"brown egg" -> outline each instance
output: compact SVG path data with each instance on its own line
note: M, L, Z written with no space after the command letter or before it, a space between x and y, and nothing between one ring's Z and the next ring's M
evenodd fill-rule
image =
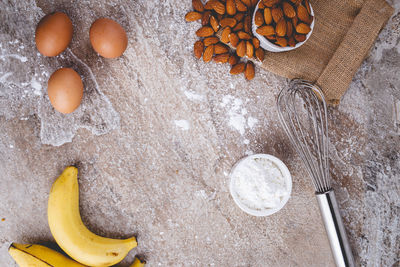
M81 78L77 72L70 68L60 68L52 74L48 82L48 95L51 103L55 110L65 114L72 112L79 107L83 94L83 84Z
M67 15L61 12L57 12L46 15L38 24L36 30L35 36L36 46L40 53L45 56L55 56L59 54L65 50L69 44L72 38L73 30L72 22Z
M106 18L100 18L93 23L90 29L90 39L92 46L97 53L106 58L115 58L121 56L125 50L128 42L126 33L122 26L116 22L110 19Z

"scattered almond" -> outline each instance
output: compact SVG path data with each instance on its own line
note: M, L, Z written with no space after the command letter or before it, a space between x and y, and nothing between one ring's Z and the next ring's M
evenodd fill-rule
M203 56L203 60L204 62L208 62L211 61L212 58L214 53L214 45L211 45L207 47L204 52Z
M291 47L295 47L295 40L293 36L290 36L288 40L288 45Z
M225 27L227 28L224 28L221 34L221 39L220 37L221 42L225 43L229 43L229 36L231 32L231 28L229 27Z
M251 33L252 24L252 20L251 16L245 16L244 21L244 31L248 33Z
M196 58L200 59L203 53L204 47L204 45L202 41L196 41L194 45L194 54Z
M251 38L251 37L248 33L241 31L240 31L236 34L238 34L239 39L250 40Z
M185 16L185 20L189 22L195 21L200 19L202 18L202 14L198 12L192 11L193 12L188 12Z
M309 14L307 10L303 5L299 5L297 8L297 13L298 19L300 19L302 21L307 23L311 23L310 21L311 19Z
M252 58L254 55L254 47L250 41L246 41L246 54L248 58Z
M292 36L293 32L293 25L291 21L287 21L286 24L287 22L287 27L286 34L288 37Z
M211 13L210 11L205 11L202 16L202 25L205 26L208 24L210 19Z
M211 0L209 1L204 5L204 9L209 10L213 10L213 5L216 0Z
M248 8L251 8L252 4L251 5L251 0L241 0L243 4L244 3Z
M211 16L210 19L210 24L212 28L215 31L213 32L217 32L219 28L219 24L217 19L213 16Z
M206 26L203 26L203 27L199 29L196 31L196 35L199 37L205 37L212 36L214 34L214 30L210 27Z
M247 11L247 7L244 3L243 5L243 2L239 0L235 0L237 10L241 12L245 12Z
M239 42L239 38L237 34L235 33L231 33L229 36L229 40L231 45L236 48L237 47Z
M215 44L219 42L219 38L214 36L210 36L212 37L208 37L203 40L205 46L211 46L209 45Z
M229 53L225 53L223 54L219 54L214 56L214 61L218 63L227 63L230 56L229 57Z
M233 66L232 67L230 71L230 74L235 75L239 74L244 72L245 68L245 63L241 62L242 63L239 63Z
M215 1L214 1L212 5L214 10L219 14L223 15L225 12L225 5L217 0Z
M217 54L221 54L228 53L229 51L228 47L225 45L221 43L217 43L219 44L214 45L214 53Z
M233 18L223 18L220 22L220 26L223 27L223 28L228 26L232 28L236 25L237 21Z
M237 24L233 29L234 31L238 31L243 29L244 27L244 26L243 22L241 22Z
M233 17L237 20L235 21L242 21L244 17L244 13L238 13Z
M202 2L200 1L202 0L192 0L192 5L194 9L195 10L199 12L203 12L204 10L204 6Z
M294 38L297 42L304 42L306 39L306 35L300 34L296 34L295 33Z
M254 78L255 74L255 70L254 63L250 61L248 61L245 68L245 78L248 80L252 80Z
M279 0L263 0L263 4L267 7L272 7L279 3L281 1Z
M236 48L236 54L240 57L244 57L246 53L246 45L245 41L241 40L243 41L240 41Z
M257 48L255 52L255 54L258 60L260 60L262 62L264 59L265 54L263 49L261 48Z
M234 0L227 0L226 3L226 12L230 15L235 15L236 13L236 5Z
M252 38L252 42L255 48L258 49L260 46L260 42L258 38L254 37Z
M239 61L239 57L237 55L233 54L231 54L229 58L228 62L231 66L236 65Z

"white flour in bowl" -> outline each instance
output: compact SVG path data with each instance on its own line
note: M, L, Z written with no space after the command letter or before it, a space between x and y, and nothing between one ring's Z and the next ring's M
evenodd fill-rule
M278 165L269 159L261 157L248 157L239 162L231 174L231 179L233 179L233 184L234 190L240 202L252 210L261 210L277 208L281 203L284 198L290 194L290 189L286 184L286 180Z

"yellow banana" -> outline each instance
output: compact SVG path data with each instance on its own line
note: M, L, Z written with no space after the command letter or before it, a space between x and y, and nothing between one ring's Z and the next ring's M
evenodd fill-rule
M85 266L70 259L60 253L53 250L44 246L33 244L20 244L12 243L9 249L9 253L18 264L21 267L47 267L51 266L60 267L85 267Z
M144 267L146 263L146 261L142 260L141 260L137 257L135 255L135 258L133 264L129 267Z
M110 266L118 263L125 257L130 250L137 246L137 242L135 237L129 238L124 240L107 238L96 235L86 228L81 219L79 208L79 187L77 177L78 171L76 167L71 166L66 168L54 183L51 189L48 202L48 221L50 228L52 234L58 244L70 257L83 264L91 266Z

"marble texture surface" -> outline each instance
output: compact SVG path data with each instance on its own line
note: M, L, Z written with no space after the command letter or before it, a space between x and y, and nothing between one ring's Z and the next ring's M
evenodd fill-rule
M128 266L135 254L145 255L150 266L334 266L310 179L280 126L275 105L277 94L289 81L257 68L255 79L248 83L242 76L230 77L228 65L206 64L193 58L192 51L197 23L185 23L183 17L191 7L191 1L155 0L119 1L42 1L12 1L0 0L0 203L0 266L16 266L6 250L11 242L54 244L48 227L46 213L48 193L52 183L66 165L75 164L79 167L79 176L82 217L87 226L96 233L110 237L126 237L137 233L139 244L119 266ZM400 241L400 136L394 125L393 105L400 97L400 0L391 0L395 12L357 73L340 106L329 110L331 173L352 248L359 266L398 266ZM287 164L293 176L293 190L291 198L282 211L270 217L258 218L243 213L234 203L228 191L229 172L233 164L242 157L254 153L268 153L277 156ZM34 43L35 26L42 16L55 10L67 12L74 23L74 36L69 49L56 58L46 58L37 53ZM71 115L63 116L52 109L46 94L46 83L50 73L62 66L75 68L84 78L85 96L81 107ZM91 23L98 17L109 17L118 21L127 31L129 42L128 49L120 59L111 60L99 57L91 50L88 34Z

